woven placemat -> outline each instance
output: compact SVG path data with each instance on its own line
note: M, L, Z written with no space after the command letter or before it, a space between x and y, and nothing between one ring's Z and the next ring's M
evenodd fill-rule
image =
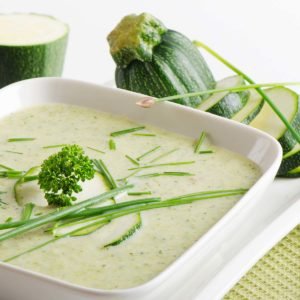
M247 272L244 276L229 292L224 298L224 300L278 300L300 300L300 224L275 246L261 259L257 263L254 267Z

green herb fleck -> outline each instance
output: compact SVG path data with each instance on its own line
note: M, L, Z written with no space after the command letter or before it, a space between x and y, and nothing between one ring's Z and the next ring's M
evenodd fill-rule
M116 144L114 140L112 139L110 139L108 143L109 143L109 149L112 150L116 150Z

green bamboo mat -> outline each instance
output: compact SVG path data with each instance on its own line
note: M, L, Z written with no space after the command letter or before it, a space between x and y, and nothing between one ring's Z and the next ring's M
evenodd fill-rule
M275 246L262 258L258 261L256 265L249 270L246 274L229 292L224 298L224 300L290 300L300 300L300 224Z

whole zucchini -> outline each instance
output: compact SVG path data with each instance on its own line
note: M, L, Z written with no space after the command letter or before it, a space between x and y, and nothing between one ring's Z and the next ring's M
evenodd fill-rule
M204 59L198 50L187 37L173 30L169 30L157 19L149 14L144 13L140 15L131 15L124 17L114 30L109 34L108 39L111 54L117 65L115 76L117 87L137 92L156 97L162 97L212 89L215 87L215 80ZM173 102L193 107L196 107L207 97L203 96L182 98Z

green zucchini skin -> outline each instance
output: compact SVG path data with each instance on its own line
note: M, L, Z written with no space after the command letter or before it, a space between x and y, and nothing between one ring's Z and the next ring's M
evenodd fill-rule
M215 86L215 81L212 74L202 56L195 46L193 45L191 41L181 34L172 30L168 30L162 37L162 42L153 49L152 62L144 62L136 60L132 61L126 68L117 67L115 75L115 79L117 87L155 97L163 97L191 92L201 91L214 88ZM196 107L207 97L203 96L183 98L173 101L186 106Z
M58 39L49 43L29 46L6 46L0 45L0 88L17 81L31 78L49 76L60 76L62 73L65 54L68 38L68 34L65 35Z
M243 91L235 93L230 93L224 97L224 98L209 109L206 111L229 119L230 119L243 108L246 104L248 100L250 95L249 91Z
M258 115L262 108L264 104L264 100L262 98L261 101L259 103L251 112L246 118L241 121L241 123L246 124L246 125L250 124L252 120L254 120L257 115Z
M287 131L278 139L278 141L281 144L283 151L284 154L292 150L293 148L297 143L296 139L295 139L292 134L289 130L285 130ZM291 125L295 128L297 132L300 132L300 99L299 95L297 95L298 99L298 106L296 114L291 122Z
M290 177L288 173L296 168L300 166L300 145L297 144L292 150L284 155L279 169L278 172L277 176L288 177L286 176ZM299 175L300 178L300 173L298 173Z

